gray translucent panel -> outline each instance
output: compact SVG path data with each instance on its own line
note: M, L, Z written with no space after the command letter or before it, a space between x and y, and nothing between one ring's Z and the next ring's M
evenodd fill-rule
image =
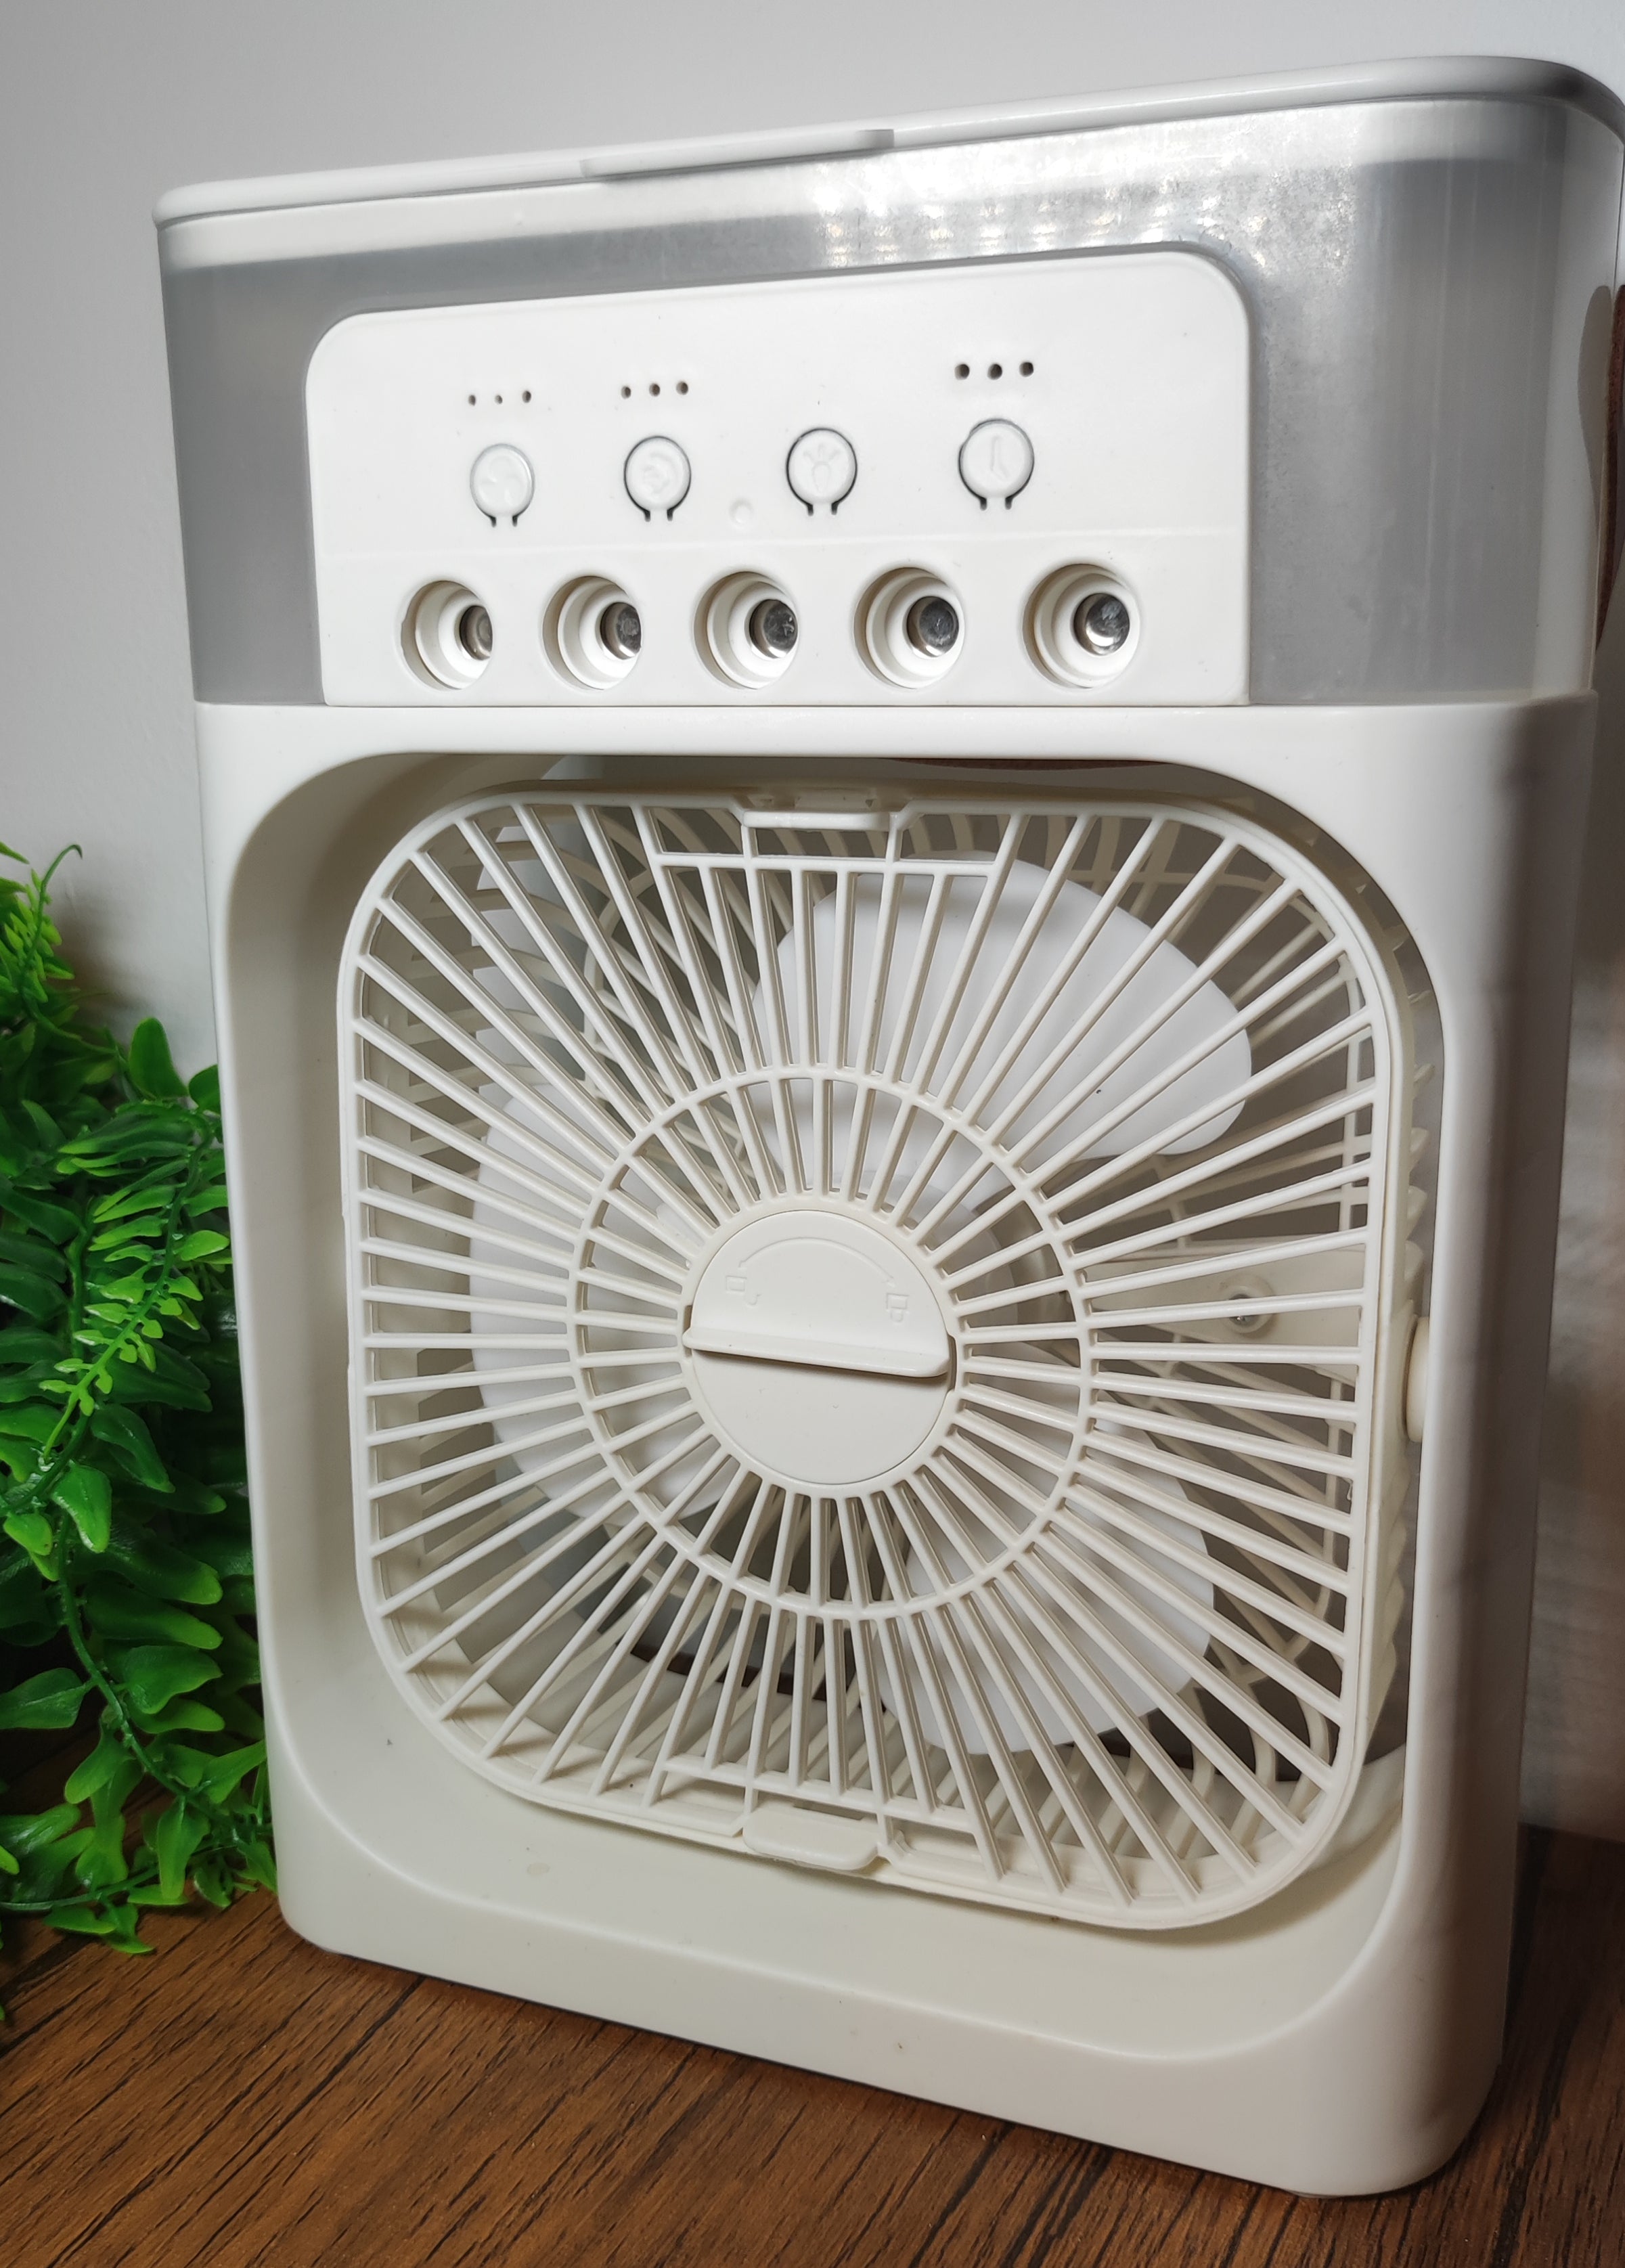
M304 377L313 345L334 323L360 311L676 287L899 266L1170 244L1208 253L1234 275L1255 325L1252 685L1254 701L1365 703L1569 690L1589 675L1609 313L1619 218L1621 148L1614 126L1570 100L1520 93L1357 102L1135 123L758 165L174 222L162 232L173 389L197 693L210 702L320 701L304 424Z

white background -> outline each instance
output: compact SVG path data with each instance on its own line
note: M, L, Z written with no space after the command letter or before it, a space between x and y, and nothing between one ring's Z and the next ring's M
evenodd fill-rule
M567 8L549 0L123 0L0 1L0 836L41 861L69 839L86 854L62 875L57 902L76 961L104 990L114 1020L158 1012L188 1068L212 1051L185 626L151 206L165 188L206 179L812 123L1394 56L1460 53L1537 55L1580 65L1625 94L1625 4L1613 0L1368 0L1358 9L1301 0L821 0L804 7L616 0ZM1619 606L1603 658L1602 772L1585 908L1526 1780L1530 1815L1625 1836L1625 604Z

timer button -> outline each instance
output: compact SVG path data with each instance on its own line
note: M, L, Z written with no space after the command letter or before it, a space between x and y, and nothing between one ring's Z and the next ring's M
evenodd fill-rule
M1035 463L1033 445L1025 431L1011 422L993 418L976 424L962 444L959 456L959 471L965 486L979 498L984 510L989 501L1003 499L1007 507L1031 479Z
M508 444L496 444L484 448L474 460L470 475L470 491L478 508L494 525L503 518L515 523L533 499L534 478L531 463L520 450Z

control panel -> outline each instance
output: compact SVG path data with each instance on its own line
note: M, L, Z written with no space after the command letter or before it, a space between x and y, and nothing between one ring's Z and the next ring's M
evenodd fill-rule
M312 358L306 402L325 697L333 704L1219 703L1246 698L1249 355L1244 303L1218 266L1184 251L1152 251L356 316L330 331Z

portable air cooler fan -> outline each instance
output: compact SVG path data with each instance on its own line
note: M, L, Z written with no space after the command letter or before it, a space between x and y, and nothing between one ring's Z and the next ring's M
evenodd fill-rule
M1607 97L1544 66L1455 64L811 137L202 191L161 208L231 1139L275 1793L289 1918L323 1944L1305 2189L1380 2188L1430 2169L1465 2131L1495 2065L1507 1950L1522 1665L1601 526L1621 136Z

